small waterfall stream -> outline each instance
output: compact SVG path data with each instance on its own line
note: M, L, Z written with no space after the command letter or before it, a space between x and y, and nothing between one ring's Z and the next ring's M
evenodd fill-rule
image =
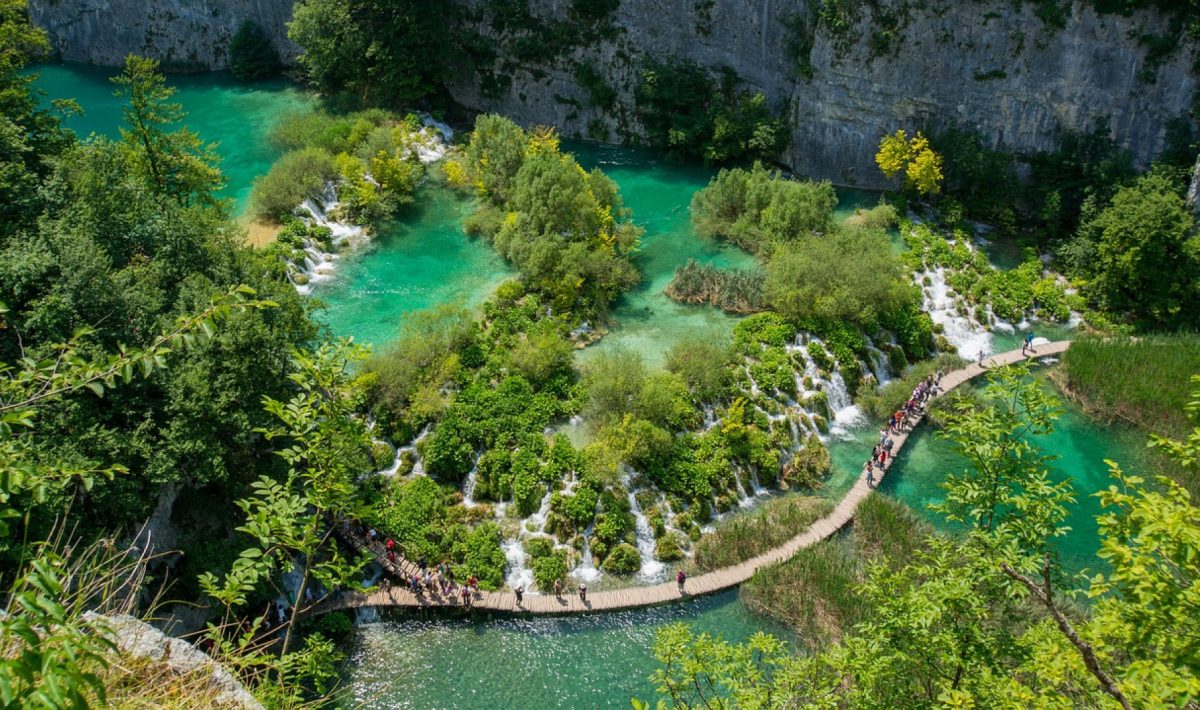
M623 483L628 491L628 499L632 514L635 518L636 545L641 557L641 568L637 576L646 581L660 581L666 566L656 558L656 543L652 529L647 518L641 509L631 484L633 471L629 470L623 478Z

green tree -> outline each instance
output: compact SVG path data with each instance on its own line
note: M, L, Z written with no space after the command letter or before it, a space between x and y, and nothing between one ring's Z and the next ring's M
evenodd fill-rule
M347 95L363 106L413 102L437 91L448 70L445 49L451 45L445 8L438 9L414 0L300 0L293 9L293 18L289 25L289 37L303 49L298 59L318 88L329 95Z
M155 60L131 55L126 58L123 72L112 79L120 87L114 94L128 102L123 113L127 126L120 129L123 145L129 150L133 163L158 193L173 197L182 205L212 200L212 193L223 185L224 180L217 166L219 159L214 145L204 145L197 134L183 127L169 132L168 128L181 122L185 115L180 104L170 101L176 90L167 86Z
M41 106L42 94L32 87L37 75L23 71L30 57L40 55L50 49L44 33L29 24L25 0L1 0L0 5L0 244L18 230L31 226L42 208L44 197L37 188L53 169L53 159L73 143L73 134L61 128L57 116ZM56 108L66 110L76 106L71 102L55 102Z
M268 78L277 74L281 67L279 56L270 39L259 24L251 20L244 20L240 25L230 41L228 50L230 71L239 79L246 81L253 81Z
M1152 327L1185 327L1200 324L1200 315L1192 305L1200 298L1200 237L1195 236L1193 216L1175 186L1164 174L1152 171L1129 186L1119 189L1108 206L1081 226L1080 232L1095 244L1094 278L1090 290L1105 308L1116 313L1127 313L1136 321Z
M906 272L892 251L886 233L872 230L840 229L823 237L811 237L790 245L777 247L768 262L765 289L768 300L778 312L797 323L812 319L849 322L862 326L878 325L884 315L918 300L916 292L908 282Z
M351 584L367 560L345 558L332 539L334 527L343 519L360 517L355 482L356 477L369 469L370 440L364 423L356 415L362 397L360 381L347 373L348 364L362 357L362 351L345 341L323 345L313 353L294 352L296 368L291 378L300 391L287 402L266 398L263 406L279 419L280 427L266 432L269 438L287 438L291 445L278 452L290 467L283 482L263 476L253 484L253 496L237 501L247 518L240 530L253 538L256 544L244 550L223 580L208 572L199 580L204 591L225 606L227 616L248 601L248 595L262 580L281 586L282 580L274 576L295 570L299 572L295 589L276 588L291 604L291 614L280 653L287 656L299 616L313 605L310 585L316 580L326 592Z

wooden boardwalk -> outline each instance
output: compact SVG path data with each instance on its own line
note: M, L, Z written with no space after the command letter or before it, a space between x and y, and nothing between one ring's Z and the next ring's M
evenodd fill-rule
M737 565L688 578L682 591L674 581L653 585L628 587L588 593L585 602L574 590L557 598L550 594L526 593L520 605L513 592L479 592L471 598L469 608L501 612L535 614L563 614L621 610L664 604L689 597L710 594L737 586L749 579L761 568L787 560L800 550L832 536L852 519L859 503L871 493L864 464L863 471L853 486L832 512L783 544ZM313 608L310 613L317 614L360 607L467 608L460 600L429 593L414 594L406 588L390 587L367 592L343 593ZM976 363L944 375L940 386L944 394L984 373L988 369L1012 364L1026 359L1018 349L986 358L983 367ZM417 566L398 557L396 564L387 560L382 545L368 546L366 540L351 534L344 537L357 549L369 549L388 575L411 578ZM893 455L888 458L884 473L876 473L876 486L890 468L912 432L923 418L923 414L910 417L902 431L894 436ZM1070 340L1038 345L1035 358L1058 355L1070 347Z

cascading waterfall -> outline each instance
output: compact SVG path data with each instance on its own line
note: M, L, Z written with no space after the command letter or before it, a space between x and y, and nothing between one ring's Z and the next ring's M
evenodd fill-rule
M602 575L601 571L595 566L594 558L590 548L589 538L594 534L594 522L587 527L583 534L583 542L580 554L580 563L571 571L571 575L583 582L589 584L598 581Z
M508 571L505 580L510 588L522 587L527 590L532 590L534 583L533 571L526 565L527 557L520 536L504 541L501 546L506 558Z
M961 357L972 360L992 352L992 337L984 326L968 315L959 314L958 301L951 292L946 280L945 270L942 266L916 274L917 283L922 285L923 309L928 312L933 322L942 326L944 337L954 346Z
M423 461L417 447L431 432L432 424L427 424L418 435L410 444L396 448L395 458L391 466L380 473L387 476L395 476L403 465L403 460L405 453L409 453L413 458L413 466L410 475L424 475L424 469Z
M476 454L473 464L464 482L463 489L463 503L465 507L470 508L474 507L476 503L473 496L477 481L480 455Z
M878 385L883 385L887 383L892 379L888 373L888 362L887 355L873 344L868 344L869 362L871 372L875 378Z
M632 471L628 471L622 480L628 491L628 500L635 519L636 545L641 557L641 568L638 574L640 578L646 581L660 581L665 570L665 565L656 558L656 542L648 519L642 511L631 485Z

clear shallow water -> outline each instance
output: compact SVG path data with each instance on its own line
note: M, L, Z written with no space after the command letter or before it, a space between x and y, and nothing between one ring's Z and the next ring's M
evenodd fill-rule
M665 355L675 342L691 333L716 333L727 338L738 318L708 306L690 306L674 302L663 293L677 269L690 259L724 268L749 268L757 264L753 256L737 247L697 236L692 227L689 207L693 194L707 185L717 171L708 168L670 163L644 151L587 143L569 142L564 145L586 169L600 168L619 185L626 206L632 209L634 222L646 229L636 262L643 274L643 280L637 287L617 301L611 313L617 325L601 341L579 353L584 361L600 352L615 348L624 348L640 353L651 367L661 365Z
M1046 454L1057 457L1049 466L1054 481L1071 480L1076 499L1065 522L1072 530L1057 542L1057 548L1066 569L1071 572L1098 569L1098 543L1096 517L1100 512L1099 501L1093 494L1108 487L1110 483L1105 458L1117 461L1128 471L1139 471L1147 460L1145 435L1125 427L1100 425L1087 417L1079 408L1059 398L1064 411L1051 434L1037 438L1037 444ZM954 530L940 514L930 511L928 505L944 500L942 484L949 475L962 473L967 465L950 443L929 426L922 426L909 440L881 486L881 491L902 501L939 530ZM856 432L853 440L832 443L830 448L835 467L825 494L838 499L852 483L878 437L878 427L869 427Z
M318 317L337 336L351 335L358 341L379 347L394 339L408 314L444 304L458 304L467 308L478 307L503 280L515 274L485 241L468 237L462 229L462 219L471 212L471 201L447 189L431 188L418 191L415 206L398 221L382 227L363 251L342 256L334 279L318 286L312 294L327 305Z
M419 620L412 617L360 626L358 647L353 650L348 681L355 702L378 708L628 708L631 696L651 701L657 697L649 677L656 667L651 650L655 630L670 622L687 621L698 631L719 635L729 641L742 642L761 629L785 636L785 632L751 616L731 592L678 604L635 611L557 618L498 618L494 620L447 619Z
M217 142L227 183L220 196L234 199L238 214L245 209L253 179L266 173L279 154L265 139L280 117L288 113L313 110L318 103L311 94L283 81L247 84L238 82L229 74L210 73L191 75L169 75L166 82L179 90L173 100L181 104L187 113L185 123L207 143ZM82 138L92 133L116 138L123 123L121 112L125 103L112 94L116 87L108 80L117 73L114 69L76 64L49 64L36 67L37 86L46 92L46 100L74 98L86 114L69 118L64 124Z

